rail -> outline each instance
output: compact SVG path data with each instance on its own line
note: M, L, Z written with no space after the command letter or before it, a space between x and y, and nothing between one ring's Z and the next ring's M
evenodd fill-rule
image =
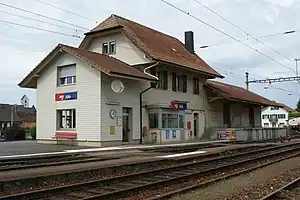
M10 199L27 199L31 198L38 199L47 199L50 195L52 199L56 195L62 199L83 199L87 200L100 199L115 199L118 197L126 196L137 193L140 191L164 186L181 180L185 180L205 174L213 173L231 168L241 167L240 171L254 170L253 166L245 170L245 166L251 163L257 165L257 161L273 159L273 162L299 155L300 153L300 144L298 143L291 144L267 148L266 149L249 152L218 158L208 159L204 161L200 161L182 164L176 166L168 167L162 169L152 170L119 176L102 180L98 180L75 184L62 186L36 191L28 192L2 197L3 200ZM277 158L281 155L280 159Z

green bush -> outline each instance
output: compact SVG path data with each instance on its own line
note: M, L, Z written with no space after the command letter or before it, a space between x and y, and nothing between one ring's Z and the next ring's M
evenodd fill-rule
M30 130L29 131L31 136L33 140L36 140L36 124L33 124L30 128Z
M3 134L5 142L6 141L23 140L27 139L26 138L26 129L22 127L11 127L4 130Z
M291 112L293 113L289 113L289 119L294 118L300 117L300 112Z

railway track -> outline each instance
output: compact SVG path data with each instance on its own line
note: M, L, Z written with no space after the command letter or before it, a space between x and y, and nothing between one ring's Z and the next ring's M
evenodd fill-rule
M0 160L0 172L3 171L21 170L26 169L33 168L46 167L62 165L71 164L101 161L106 160L109 158L104 158L92 156L88 156L84 154L72 154L74 155L67 154L69 155L50 156L42 157L38 157L22 159L12 159Z
M293 180L280 188L276 190L270 194L267 195L260 199L261 200L279 200L290 199L294 199L293 197L289 197L292 192L296 188L300 186L300 175L299 177Z
M186 181L200 176L219 172L223 170L223 173L230 169L236 170L237 167L245 173L246 171L253 170L259 161L266 160L270 163L296 156L300 154L300 142L291 144L267 148L249 152L241 153L235 155L225 156L221 158L217 158L207 159L203 161L196 161L188 163L180 164L176 166L168 167L161 169L152 170L119 176L102 180L98 180L52 188L16 194L17 195L4 196L0 199L35 199L56 200L95 199L114 199L132 195L147 190L160 188L169 184L173 184L179 181ZM252 164L251 168L248 167ZM239 173L243 173L240 170ZM187 191L190 188L186 188Z

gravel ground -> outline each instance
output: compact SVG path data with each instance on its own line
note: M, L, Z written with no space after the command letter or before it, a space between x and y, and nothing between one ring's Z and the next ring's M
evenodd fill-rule
M271 192L287 183L287 182L296 177L300 175L300 157L296 157L291 159L280 162L250 173L236 177L226 181L219 182L215 184L205 188L193 191L189 193L174 197L172 200L222 200L248 200L259 199L264 194ZM299 197L294 199L300 199Z
M300 198L300 187L295 188L294 190L288 191L282 191L280 195L278 196L280 199L291 200L299 200Z

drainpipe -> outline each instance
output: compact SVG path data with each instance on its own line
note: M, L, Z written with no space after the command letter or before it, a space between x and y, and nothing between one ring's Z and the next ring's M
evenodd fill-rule
M147 88L141 92L140 93L140 144L142 144L143 134L143 129L142 124L143 126L142 109L142 97L143 93L144 93L152 89L153 88L152 84L151 86ZM156 63L155 64L145 68L144 71L144 73L153 78L157 80L158 80L158 77L157 77L153 75L148 73L147 70L156 66L160 63L158 62Z

